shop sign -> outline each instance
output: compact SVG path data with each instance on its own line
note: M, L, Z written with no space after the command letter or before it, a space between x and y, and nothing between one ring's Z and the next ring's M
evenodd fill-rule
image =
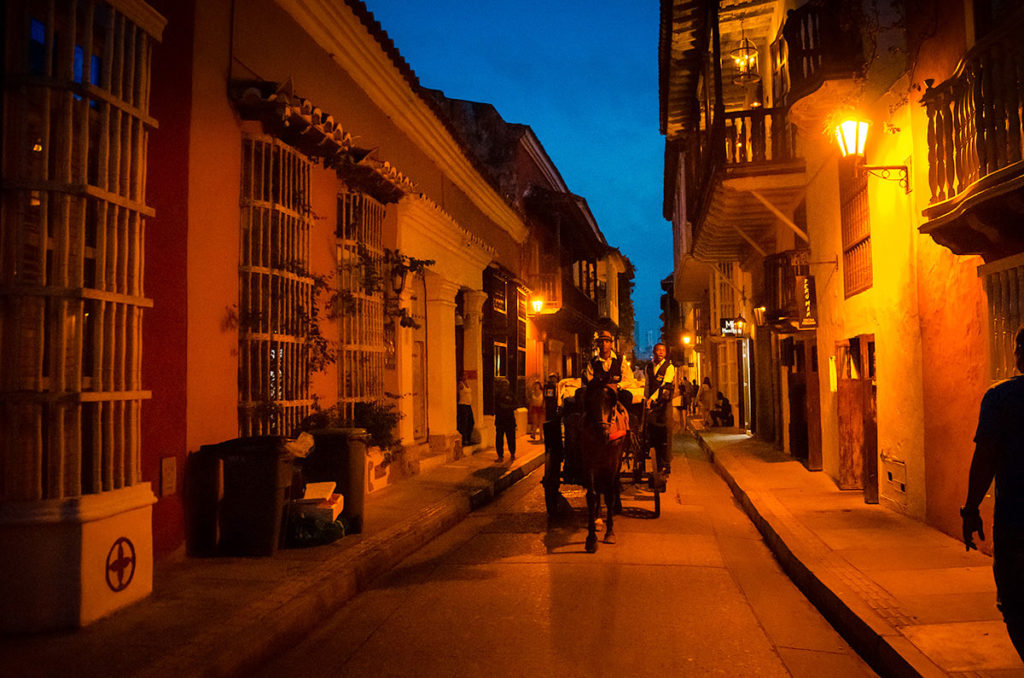
M816 298L814 276L795 276L796 292L796 297L799 316L798 325L800 329L812 329L816 327Z
M732 336L734 337L743 336L746 323L742 318L721 318L720 323L721 336Z

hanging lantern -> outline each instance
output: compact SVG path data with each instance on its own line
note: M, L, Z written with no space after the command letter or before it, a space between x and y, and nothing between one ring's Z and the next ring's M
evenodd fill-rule
M734 83L740 85L751 85L760 81L760 76L758 72L758 54L757 49L753 41L745 37L745 33L741 23L741 40L738 47L730 52L732 58L737 70L737 74L734 78Z
M867 120L855 119L847 119L836 126L836 134L842 156L863 156L865 152L866 137L870 124Z

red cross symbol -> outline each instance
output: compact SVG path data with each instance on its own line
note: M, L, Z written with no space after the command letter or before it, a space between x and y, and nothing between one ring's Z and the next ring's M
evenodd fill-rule
M120 537L113 543L106 560L106 581L110 589L115 592L123 591L131 582L135 572L136 558L135 550L131 541L125 537Z

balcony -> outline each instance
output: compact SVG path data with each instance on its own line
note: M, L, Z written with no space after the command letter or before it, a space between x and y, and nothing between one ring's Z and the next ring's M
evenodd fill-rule
M851 93L856 85L854 79L863 69L865 63L860 32L853 18L846 14L852 11L851 3L834 0L812 0L799 8L789 11L782 32L782 38L772 47L778 69L774 83L775 101L786 101L791 107L791 119L799 126L812 125L833 109L836 101Z
M1019 13L1016 19L974 46L964 57L950 78L933 88L931 80L921 101L928 114L929 178L931 205L922 212L928 221L919 229L957 254L980 254L988 261L1024 251L1024 167L1022 156L1022 113L1024 94L1014 73L1014 66L1024 60L1024 52L1019 37L1024 21Z
M687 175L692 178L688 184L688 213L695 215L693 254L700 259L730 261L742 259L750 247L762 256L774 247L774 230L778 217L776 211L790 214L802 198L806 180L804 163L795 152L795 138L785 108L754 108L724 112L717 123L699 133L699 152L688 157Z
M809 250L801 249L782 252L765 258L763 263L764 267L764 291L765 297L761 302L765 309L765 320L773 329L783 332L792 332L800 327L802 321L809 317L804 307L807 302L800 288L802 279L809 275Z

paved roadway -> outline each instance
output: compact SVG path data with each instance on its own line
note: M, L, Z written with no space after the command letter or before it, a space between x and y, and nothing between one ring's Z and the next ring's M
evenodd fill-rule
M538 471L414 555L323 623L307 640L265 666L261 676L621 676L869 676L873 673L787 579L727 488L690 437L677 436L672 478L662 499L662 517L654 519L651 495L624 493L625 515L616 518L616 545L600 544L597 555L584 553L584 496L578 487L563 488L575 513L549 526Z

